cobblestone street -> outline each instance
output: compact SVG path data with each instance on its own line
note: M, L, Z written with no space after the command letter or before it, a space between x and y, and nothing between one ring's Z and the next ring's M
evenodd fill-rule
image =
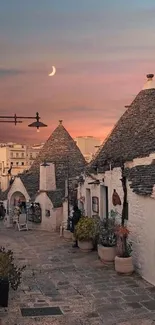
M23 281L18 291L14 291L10 290L9 301L9 306L7 310L0 308L0 318L3 325L23 325L28 324L43 325L47 324L60 325L112 325L116 324L125 325L148 325L155 324L155 292L155 288L141 279L138 275L130 276L120 276L116 274L112 267L103 265L98 259L97 252L87 253L80 252L79 249L73 249L70 243L61 238L56 234L38 231L18 232L12 229L0 229L0 245L11 248L14 252L19 265L27 264L26 270L23 274ZM31 317L21 315L21 308L26 307L42 308L52 306L59 307L63 314L58 316L37 316Z

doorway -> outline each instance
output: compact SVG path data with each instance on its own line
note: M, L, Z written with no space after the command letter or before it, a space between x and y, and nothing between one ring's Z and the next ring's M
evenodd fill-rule
M108 187L103 185L101 185L100 188L100 217L102 221L103 219L104 218L108 217Z
M90 189L86 189L86 215L90 217L91 217L91 193Z

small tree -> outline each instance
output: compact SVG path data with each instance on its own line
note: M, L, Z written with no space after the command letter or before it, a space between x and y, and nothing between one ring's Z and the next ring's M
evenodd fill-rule
M14 263L14 261L13 252L10 250L7 251L4 247L1 247L0 250L0 278L3 279L8 278L8 280L10 283L13 290L17 290L17 289L21 282L21 277L22 273L26 266L21 267L17 267Z

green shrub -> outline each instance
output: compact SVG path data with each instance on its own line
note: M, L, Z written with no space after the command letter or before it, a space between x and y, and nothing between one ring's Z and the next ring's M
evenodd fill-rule
M77 225L76 224L75 233L76 238L80 241L87 241L94 240L96 236L96 230L97 232L96 224L96 220L94 218L88 217L82 217L79 221Z

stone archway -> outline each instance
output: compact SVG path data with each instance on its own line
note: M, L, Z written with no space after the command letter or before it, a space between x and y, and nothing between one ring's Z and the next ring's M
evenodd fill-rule
M25 211L26 209L26 199L24 195L19 191L17 191L13 193L10 199L9 205L12 210L15 206L20 206L21 209Z

